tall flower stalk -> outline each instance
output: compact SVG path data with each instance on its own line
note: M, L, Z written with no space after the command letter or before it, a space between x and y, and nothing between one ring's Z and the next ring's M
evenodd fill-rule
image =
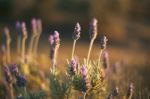
M7 56L7 62L9 65L11 61L10 48L11 39L9 30L6 26L4 29L4 30L6 38L6 48L7 54L6 52Z
M80 35L81 27L79 23L77 22L72 36L73 40L73 44L72 51L71 59L73 59L75 50L75 46L77 41L80 37Z
M17 52L19 56L21 52L21 24L18 20L16 23L16 29L18 34L17 37L18 35L17 40Z
M57 54L60 44L59 32L58 31L54 31L54 33L52 36L51 34L49 38L50 48L50 58L52 61L52 71L54 74L55 70L56 62Z
M23 60L23 64L25 61L25 56L26 44L26 40L28 36L27 34L26 23L24 22L23 21L21 25L23 37L22 40L22 51L21 55Z
M34 41L36 36L37 36L37 24L36 19L32 19L31 21L32 29L32 35L30 40L29 49L29 57L31 58L33 54L32 55Z
M96 39L97 33L97 22L98 22L96 18L93 18L90 24L90 28L89 32L91 41L90 42L88 53L87 58L87 65L88 65L90 57L93 44L95 39Z
M104 49L105 51L107 43L108 39L107 40L106 36L102 36L100 39L100 48L101 48L99 53L99 57L98 60L99 58L98 65L99 67L101 60L101 56Z
M35 57L37 54L38 46L40 37L42 32L42 23L41 19L38 19L36 20L37 26L36 25L37 31L37 35L35 39L35 45L33 50Z

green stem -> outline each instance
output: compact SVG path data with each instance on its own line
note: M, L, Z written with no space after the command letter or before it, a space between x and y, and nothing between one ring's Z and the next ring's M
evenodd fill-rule
M98 63L98 68L99 66L101 61L101 57L103 50L101 49L99 54Z
M10 91L10 95L11 99L16 99L14 97L13 88L12 84L9 84Z
M84 99L86 99L86 95L87 93L85 91L83 98Z
M91 39L91 40L88 53L87 60L87 65L88 65L91 52L92 47L95 39Z
M75 50L76 40L74 40L73 43L72 52L71 59L73 59L74 54Z

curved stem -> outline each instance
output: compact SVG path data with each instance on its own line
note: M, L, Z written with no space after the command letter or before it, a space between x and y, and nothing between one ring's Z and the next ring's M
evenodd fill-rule
M16 99L14 97L13 88L12 84L9 84L10 95L11 99Z
M91 40L88 53L87 60L87 65L88 65L91 52L92 47L94 42L94 39L91 39Z
M87 93L85 91L83 98L84 99L86 99L86 95Z
M101 61L101 57L103 50L101 49L99 54L98 63L98 68L99 66Z
M25 44L27 37L28 36L24 36L22 40L22 52L23 64L25 61Z
M73 59L75 50L76 40L74 40L73 43L72 52L71 59Z
M37 54L38 45L40 37L41 34L39 33L36 38L35 41L35 45L33 50L34 54L35 58Z

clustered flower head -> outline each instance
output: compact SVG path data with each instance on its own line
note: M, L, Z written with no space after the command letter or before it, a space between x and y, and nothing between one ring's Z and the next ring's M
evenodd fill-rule
M21 75L17 75L19 76L16 76L17 82L16 82L19 88L20 87L25 87L27 83L27 81L25 77L26 76Z
M72 37L73 35L73 40L78 40L80 37L81 27L79 23L77 22L75 27L74 30L73 34Z
M22 32L24 36L28 36L27 35L26 23L24 22L22 22L21 26Z
M35 18L34 17L31 21L32 27L32 31L35 35L37 32L37 22Z
M11 68L12 72L15 76L19 75L19 71L17 65L15 64L13 64Z
M108 52L106 51L104 51L102 55L102 60L104 68L105 69L109 67L109 61Z
M73 75L77 74L78 66L77 60L76 59L72 59L70 65L70 71L71 75Z
M40 34L42 31L42 23L41 19L37 19L37 30Z
M81 74L83 78L82 81L83 79L83 85L84 83L83 90L85 92L91 88L91 83L88 77L88 68L87 70L86 66L82 66L81 69Z
M13 80L13 78L12 78L12 74L14 74L16 79L16 83L19 87L25 87L27 83L27 81L26 78L23 75L20 74L18 68L16 64L14 64L11 66L11 72L10 72L10 70L8 66L4 66L4 75L5 75L6 80L8 83L12 83ZM11 73L13 73L11 74Z
M58 49L60 44L59 32L58 31L54 31L54 34L49 36L49 41L51 50L50 48L50 58L53 59L54 57L54 53L55 49Z
M106 36L102 36L100 39L100 45L101 49L106 49L106 47L108 39L107 40Z
M13 81L11 74L11 73L8 66L5 65L4 68L3 72L4 71L5 78L8 83L12 83L12 79Z
M90 30L89 31L90 39L95 39L97 35L97 24L98 22L96 18L95 19L94 17L90 23Z
M16 23L16 29L18 33L19 37L21 34L21 24L18 20Z

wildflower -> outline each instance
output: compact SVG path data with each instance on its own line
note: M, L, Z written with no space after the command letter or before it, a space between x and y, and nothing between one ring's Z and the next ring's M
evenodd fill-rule
M100 45L101 49L105 49L107 44L108 38L107 40L106 36L102 36L100 39Z
M102 56L102 60L104 68L105 69L109 67L109 61L108 52L106 51L104 51Z
M35 18L34 17L31 21L32 27L32 31L35 35L37 32L37 23Z
M83 80L82 78L84 86L83 87L83 91L85 92L91 88L91 83L88 77L88 71L86 67L84 65L81 69L81 73L83 77Z
M72 36L74 40L78 40L80 38L80 34L81 28L80 24L77 22Z
M107 99L114 99L115 96L116 98L119 94L119 90L117 86L109 95Z
M17 65L15 64L13 64L11 68L12 70L12 74L13 72L15 76L19 75L19 71Z
M71 66L70 68L70 72L73 76L74 75L77 73L78 64L76 60L74 59L72 59L70 65Z
M20 87L25 87L27 83L27 82L26 78L22 75L19 75L16 77L17 81L17 85Z
M23 35L26 36L27 36L27 34L26 23L24 22L22 22L21 26Z
M21 33L21 24L18 20L16 23L16 29L20 37Z
M59 45L60 42L59 33L58 31L54 31L54 36L53 34L54 40L54 44L55 46Z
M37 30L40 34L42 31L42 23L41 19L37 19L36 23L37 21Z
M90 39L95 39L97 35L97 24L98 22L96 18L93 18L90 24L90 30L89 31Z
M133 94L134 90L134 86L133 83L130 83L127 91L127 98L131 98Z
M8 83L12 83L12 79L13 80L9 69L8 66L5 65L4 68L4 72L5 78Z

